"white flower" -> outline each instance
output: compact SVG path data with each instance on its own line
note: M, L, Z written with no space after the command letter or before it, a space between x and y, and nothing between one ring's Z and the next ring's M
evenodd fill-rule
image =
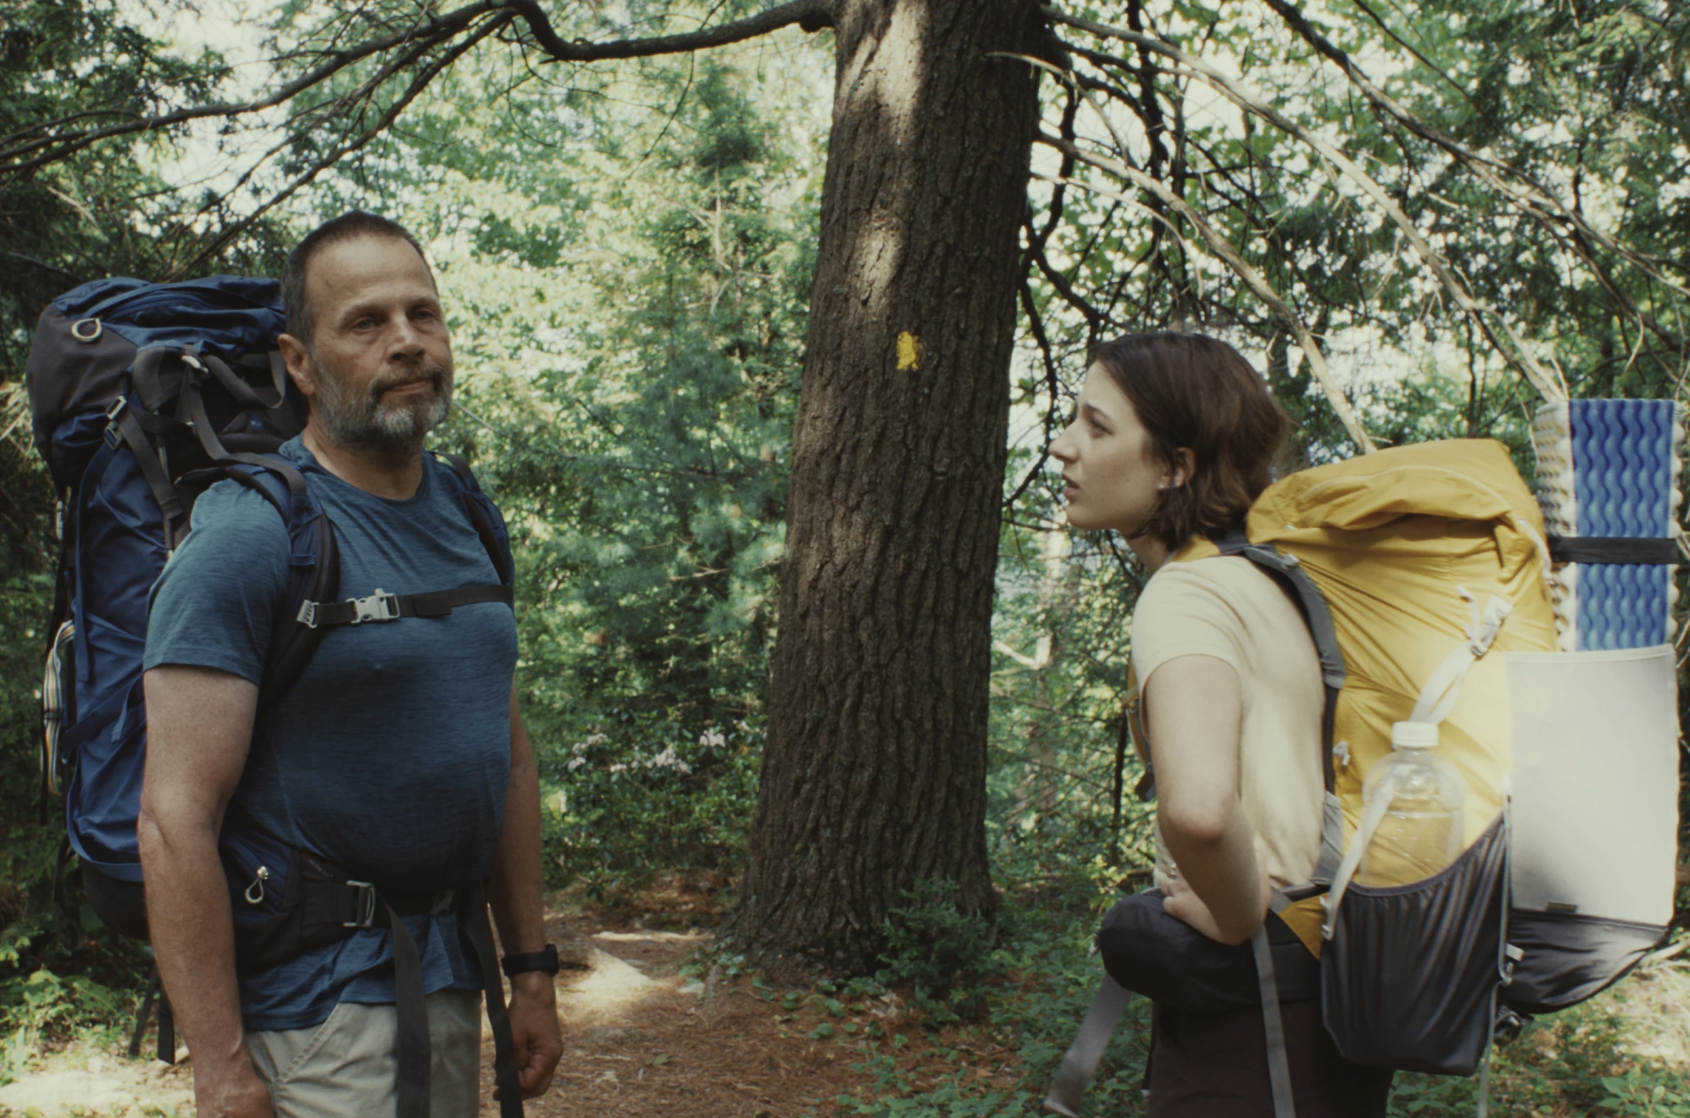
M684 774L692 771L690 765L678 757L672 746L666 748L648 763L648 768L672 768Z

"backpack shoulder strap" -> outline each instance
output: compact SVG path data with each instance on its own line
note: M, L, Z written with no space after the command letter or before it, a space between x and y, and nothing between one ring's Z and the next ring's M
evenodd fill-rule
M214 473L256 490L275 507L283 519L289 538L289 581L287 595L276 615L259 696L259 709L271 707L296 683L325 635L324 630L302 623L299 617L306 602L333 601L338 593L340 563L332 522L307 485L303 473L289 461L274 455L240 454Z
M1305 621L1316 649L1322 673L1325 697L1322 719L1323 778L1328 794L1334 791L1334 729L1337 699L1347 677L1347 667L1325 597L1294 555L1281 552L1270 544L1251 544L1240 530L1217 537L1214 542L1223 555L1237 555L1248 559L1280 585L1297 606Z
M434 457L446 463L450 468L448 475L456 485L467 516L488 551L502 584L509 586L514 582L514 564L507 527L497 507L480 487L466 460L461 455L440 451L431 451Z
M1322 674L1324 693L1321 730L1322 772L1324 787L1321 833L1321 848L1312 881L1323 884L1330 883L1338 872L1344 852L1342 806L1335 789L1337 745L1334 740L1338 698L1347 677L1347 667L1326 598L1293 554L1284 553L1269 544L1251 544L1239 529L1213 540L1223 555L1238 555L1250 560L1283 588L1302 614L1316 648Z

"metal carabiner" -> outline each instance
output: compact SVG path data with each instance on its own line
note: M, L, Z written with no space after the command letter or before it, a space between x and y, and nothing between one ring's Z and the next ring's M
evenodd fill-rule
M257 905L263 901L265 894L265 884L269 876L268 868L262 865L257 868L254 881L246 890L243 895L245 900L250 904Z

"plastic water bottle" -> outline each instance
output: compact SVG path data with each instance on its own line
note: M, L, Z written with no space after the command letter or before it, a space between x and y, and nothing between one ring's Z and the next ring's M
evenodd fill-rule
M1364 811L1388 787L1392 787L1390 805L1363 855L1354 880L1369 886L1395 886L1421 880L1446 868L1458 857L1463 845L1464 782L1454 764L1432 752L1439 742L1438 725L1426 722L1396 722L1392 728L1393 753L1370 770L1363 786Z

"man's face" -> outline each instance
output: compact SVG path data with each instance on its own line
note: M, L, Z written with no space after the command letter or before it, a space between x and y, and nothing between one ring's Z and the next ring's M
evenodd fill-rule
M283 347L296 382L308 397L325 436L338 446L413 453L427 432L444 419L452 401L453 367L448 334L434 284L421 256L402 239L371 235L331 244L311 258L304 291L315 313L314 336Z

